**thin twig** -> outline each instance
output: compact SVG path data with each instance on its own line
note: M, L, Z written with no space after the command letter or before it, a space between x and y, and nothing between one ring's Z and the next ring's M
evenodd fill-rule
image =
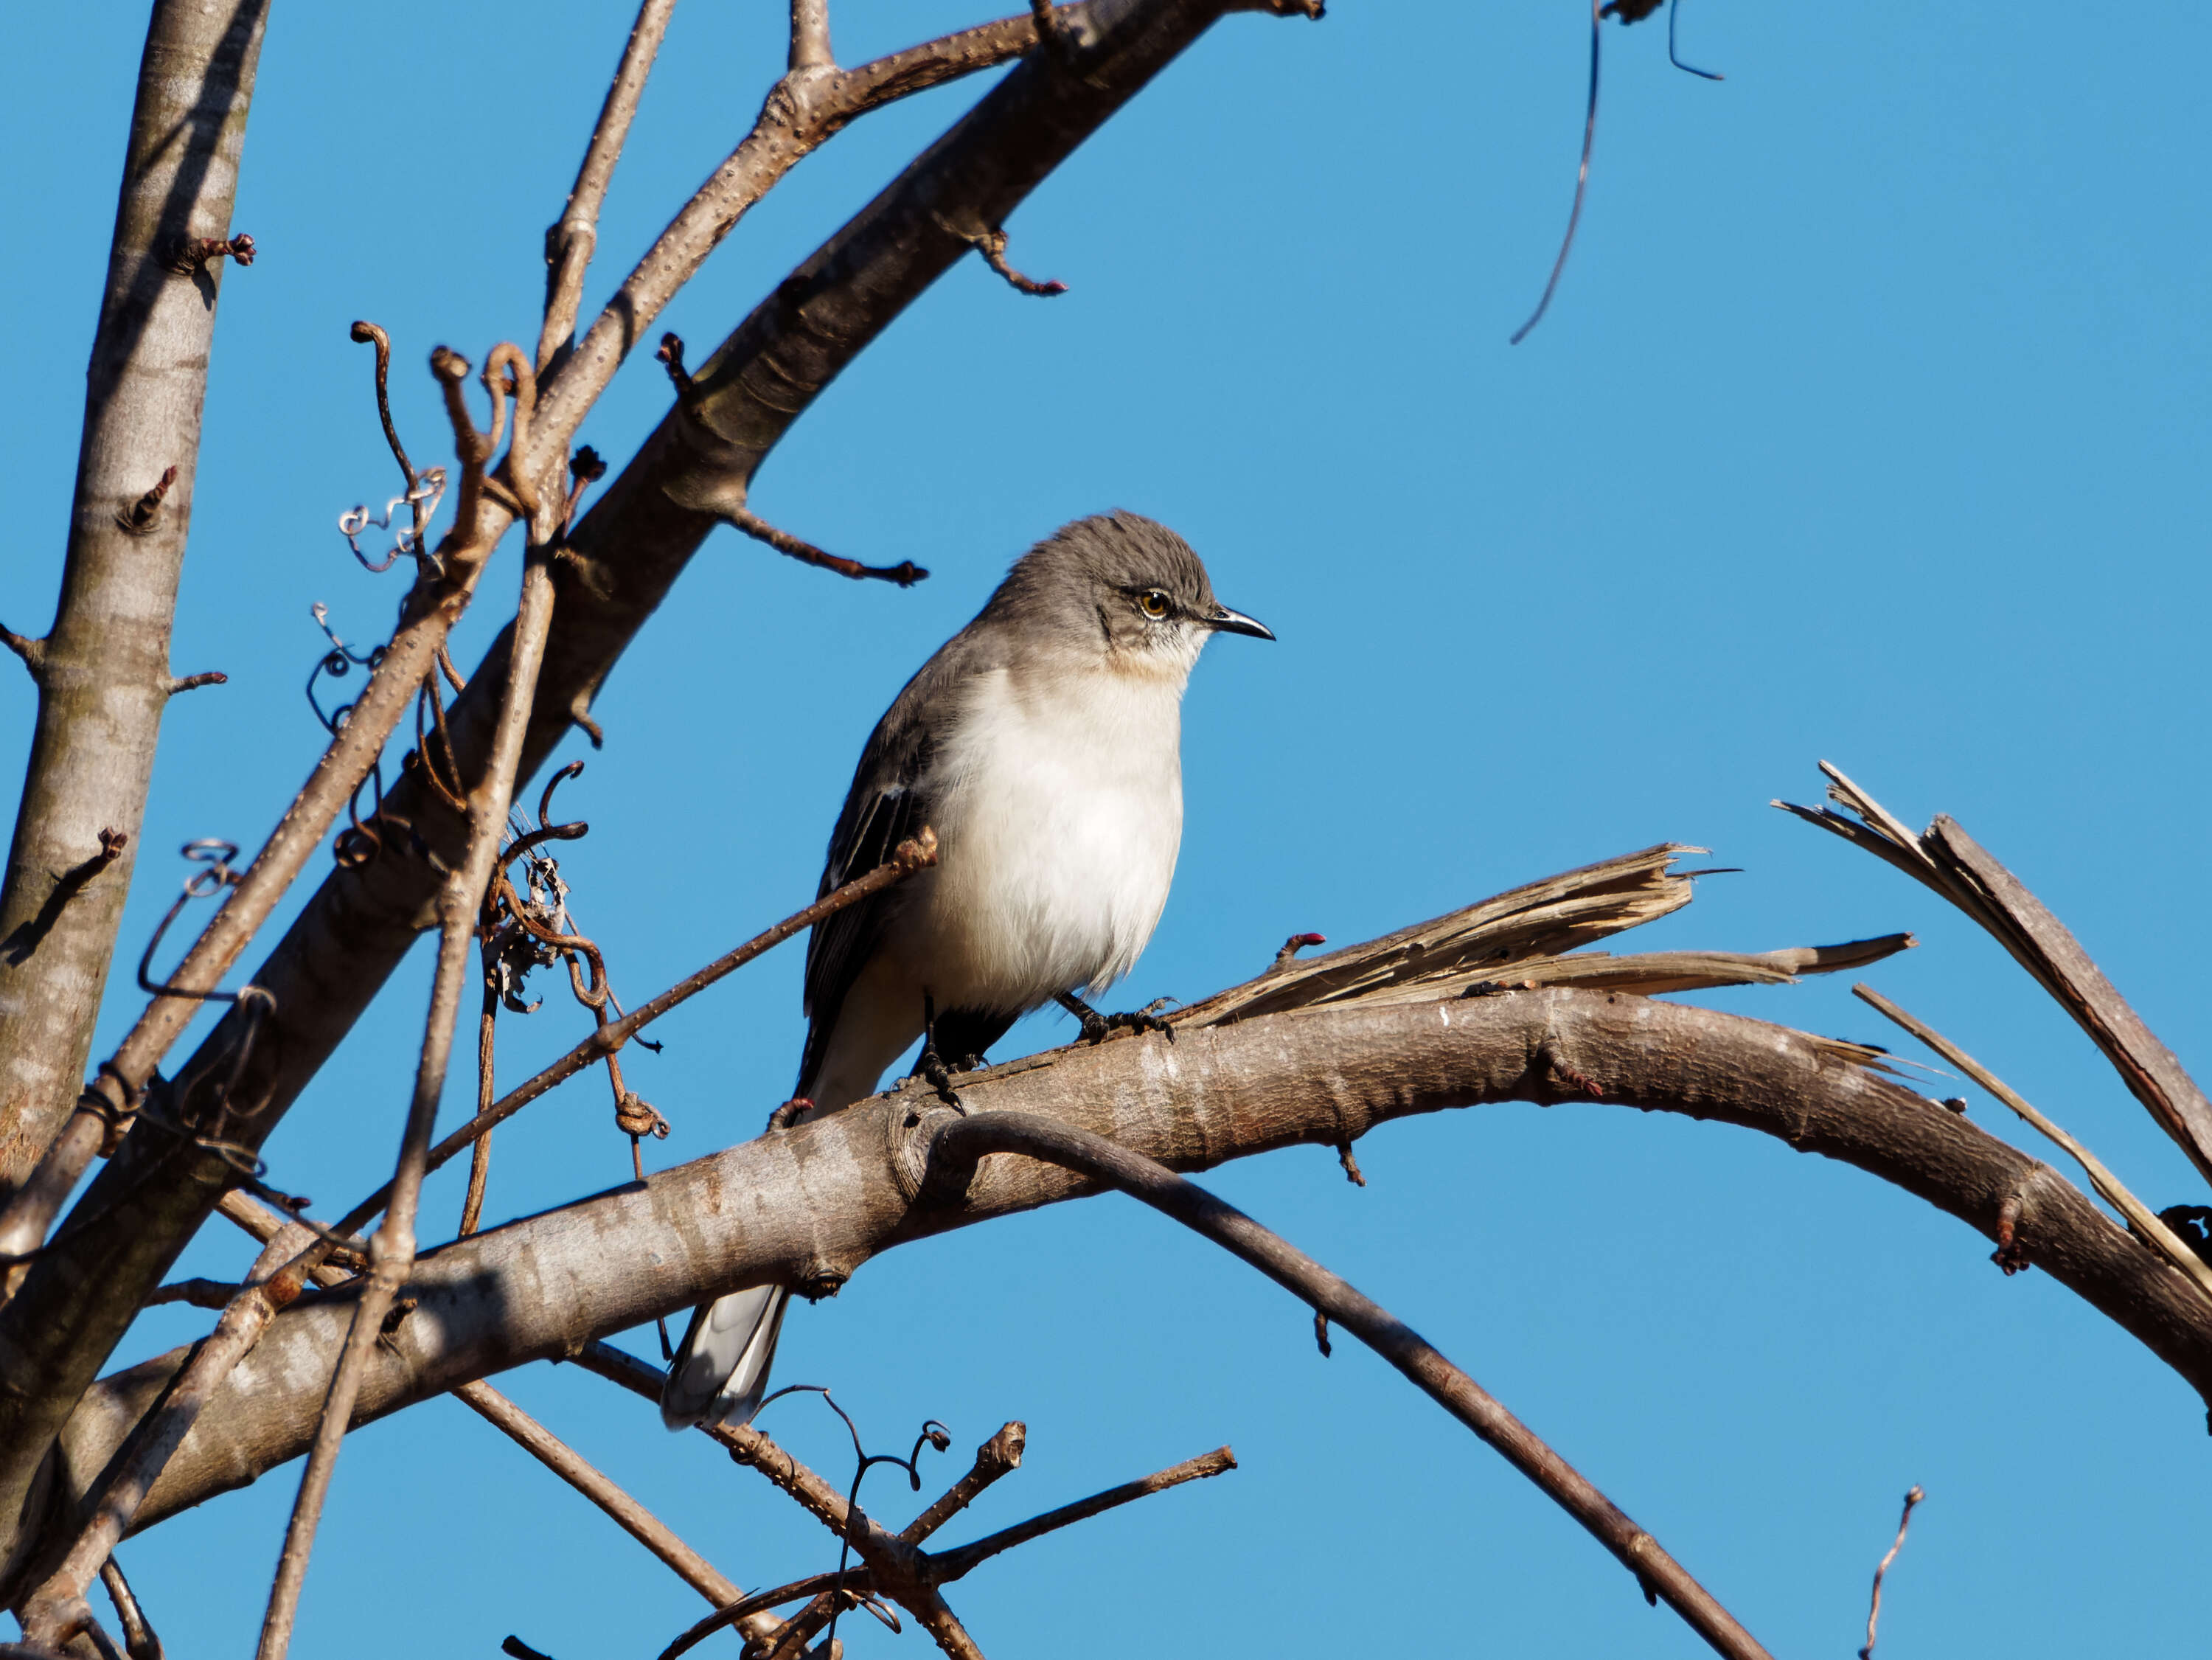
M1885 1577L1905 1544L1911 1516L1914 1509L1925 1497L1923 1488L1916 1484L1905 1495L1899 1524L1893 1543L1877 1566L1873 1579L1865 1645L1858 1651L1858 1660L1870 1660L1876 1640L1876 1631Z
M646 1025L769 950L825 918L936 863L937 842L933 831L926 826L913 838L902 843L884 864L829 894L711 963L620 1018L601 1026L556 1062L455 1130L429 1152L428 1169L434 1171L488 1132L561 1083L617 1050ZM351 1235L377 1214L389 1201L392 1189L388 1183L349 1213L336 1231Z
M486 886L495 868L551 617L553 591L545 560L534 552L526 565L499 719L482 781L471 794L470 839L465 857L447 879L440 901L441 935L430 1012L386 1220L371 1240L371 1266L337 1362L295 1503L261 1633L258 1660L284 1660L308 1560L338 1451L348 1429L367 1362L415 1258L416 1214L435 1114L447 1071L469 948ZM518 431L525 417L523 398L517 398Z
M987 1560L1031 1540L1142 1498L1192 1481L1206 1479L1238 1468L1231 1449L1224 1446L1151 1475L1061 1506L933 1558L929 1576L937 1584L954 1583Z
M963 1117L947 1110L915 1115L927 1152L921 1201L953 1198L964 1190L978 1160L991 1153L1014 1152L1053 1164L1115 1187L1199 1232L1257 1268L1376 1351L1510 1462L1586 1529L1635 1575L1649 1600L1663 1597L1716 1651L1735 1660L1768 1660L1767 1652L1657 1541L1468 1377L1407 1326L1339 1277L1224 1201L1155 1162L1087 1131L1036 1114L982 1110Z
M1004 228L993 228L971 239L990 268L1018 292L1036 297L1054 297L1068 292L1066 283L1056 280L1040 281L1030 277L1012 265L1007 254L1008 239Z
M117 1559L112 1554L100 1567L100 1577L110 1596L125 1633L125 1651L130 1660L165 1660L162 1645L143 1612Z
M2122 1213L2134 1233L2165 1257L2209 1299L2212 1301L2212 1268L2084 1146L1949 1040L1862 982L1853 987L1854 994L1926 1044L2074 1158L2081 1167L2094 1190Z
M548 229L545 239L548 284L545 315L535 360L538 374L544 374L573 335L586 273L595 249L597 222L628 132L673 9L675 0L643 0L560 220Z
M480 1381L457 1388L453 1393L592 1502L708 1602L718 1608L738 1600L744 1593L625 1491L503 1395Z
M678 214L617 289L563 362L553 367L546 389L541 442L566 444L636 342L644 338L666 305L741 218L803 157L859 117L921 90L1012 60L1036 45L1036 24L1027 12L920 44L834 75L787 74L767 102L759 122Z
M929 571L907 560L890 567L871 566L827 551L779 529L746 509L732 508L724 516L733 527L798 561L856 580L883 579L904 588L927 578Z

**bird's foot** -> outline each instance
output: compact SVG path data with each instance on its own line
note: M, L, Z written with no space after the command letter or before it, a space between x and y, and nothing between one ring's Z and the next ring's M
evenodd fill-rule
M917 1061L914 1072L929 1084L941 1102L956 1111L964 1114L966 1110L960 1098L952 1087L953 1071L932 1048L926 1048Z
M1174 1042L1174 1030L1158 1012L1170 1000L1161 999L1140 1010L1103 1015L1073 993L1055 994L1054 1001L1080 1022L1082 1041L1093 1045L1102 1042L1115 1030L1163 1033Z

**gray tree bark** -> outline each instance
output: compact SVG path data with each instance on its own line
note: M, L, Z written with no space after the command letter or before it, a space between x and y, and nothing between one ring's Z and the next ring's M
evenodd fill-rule
M38 719L0 903L0 1198L21 1182L77 1098L131 873L162 713L175 686L168 664L171 624L188 532L206 380L224 259L179 259L193 240L227 240L268 0L159 0L143 55L102 307L88 369L83 430L62 589L53 628L43 640L10 640L39 686ZM114 855L91 871L106 830L128 837ZM145 501L167 476L166 493Z
M1048 1115L1185 1172L1291 1145L1338 1146L1395 1117L1487 1102L1596 1100L1741 1125L1869 1171L1933 1203L2058 1280L2139 1339L2203 1397L2212 1401L2212 1303L2057 1172L1953 1112L1844 1059L1819 1039L1763 1022L1622 994L1548 989L1439 1002L1312 1009L1181 1033L1176 1041L1123 1039L1016 1063L959 1081L969 1112L1001 1109ZM915 1126L936 1098L915 1085L793 1130L773 1134L616 1192L465 1238L422 1257L405 1292L416 1306L365 1377L353 1422L366 1422L501 1369L574 1353L582 1343L746 1286L780 1281L815 1295L831 1292L872 1256L910 1240L1097 1191L1064 1170L1011 1157L986 1158L957 1202L937 1202L911 1158ZM308 1444L354 1296L334 1292L287 1310L207 1409L137 1513L140 1527L252 1480ZM103 1380L88 1393L64 1436L69 1487L79 1490L105 1464L183 1359L180 1350ZM1285 1341L1307 1342L1304 1322L1289 1321Z

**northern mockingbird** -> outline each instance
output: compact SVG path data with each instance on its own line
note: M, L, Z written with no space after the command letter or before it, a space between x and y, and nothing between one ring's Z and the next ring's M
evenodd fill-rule
M1151 936L1170 888L1181 833L1180 700L1205 642L1218 631L1274 638L1262 624L1218 603L1197 554L1161 524L1120 511L1071 523L1020 557L977 617L930 658L879 721L865 747L830 841L819 891L823 895L884 861L902 838L929 824L939 838L939 864L817 925L810 937L804 987L809 1029L794 1096L799 1111L833 1111L874 1093L882 1073L918 1036L930 1038L927 1054L978 1058L1024 1014L1054 1000L1077 1015L1093 1042L1115 1025L1150 1025L1150 1016L1099 1017L1076 994L1096 995L1127 972ZM788 1295L780 1285L739 1291L696 1310L661 1397L662 1419L672 1429L708 1420L743 1425L760 1406Z

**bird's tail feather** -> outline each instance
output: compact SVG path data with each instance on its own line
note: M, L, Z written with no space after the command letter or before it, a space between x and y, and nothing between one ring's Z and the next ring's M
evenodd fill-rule
M740 1291L696 1308L669 1372L660 1399L662 1421L670 1430L683 1430L705 1421L743 1427L762 1405L789 1294L784 1286L767 1286Z

